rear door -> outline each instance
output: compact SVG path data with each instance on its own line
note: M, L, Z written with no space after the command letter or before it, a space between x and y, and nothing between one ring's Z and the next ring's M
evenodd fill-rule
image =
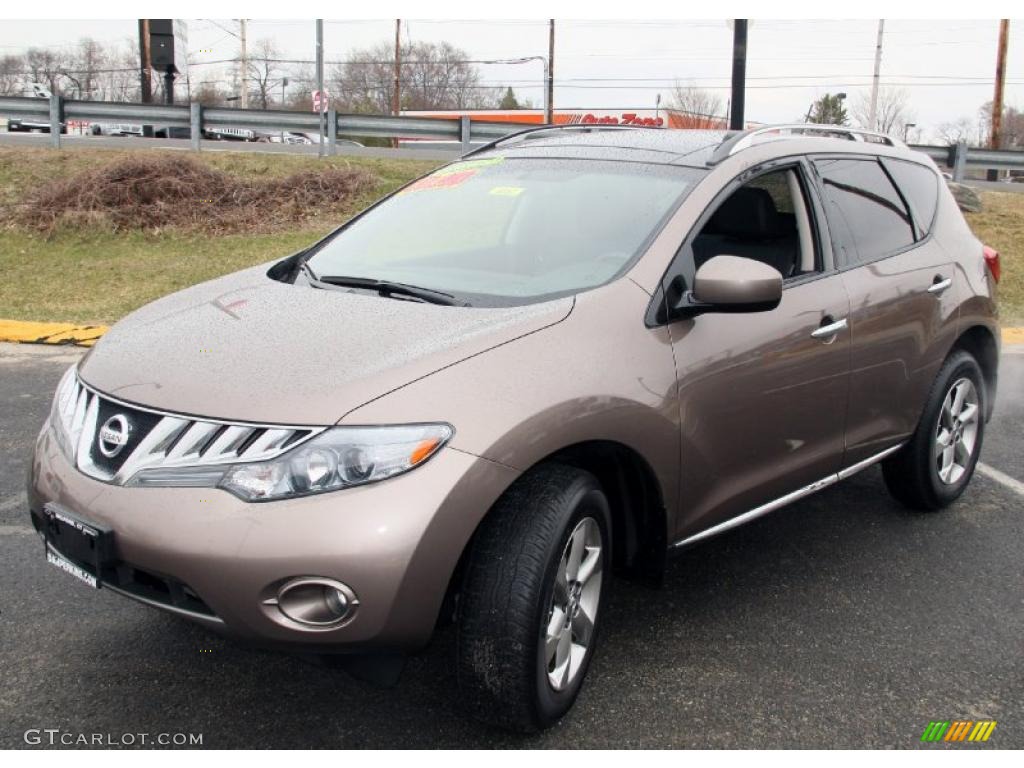
M826 217L838 267L850 300L851 368L844 465L849 466L873 456L905 439L915 428L929 388L955 335L957 292L952 261L930 234L937 200L939 177L931 167L907 161L860 156L820 157L814 162L825 203Z

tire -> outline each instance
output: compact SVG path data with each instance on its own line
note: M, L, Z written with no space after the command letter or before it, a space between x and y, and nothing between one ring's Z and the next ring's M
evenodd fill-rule
M471 549L460 598L457 637L457 675L461 699L474 717L507 729L530 733L553 725L573 706L593 656L611 574L611 528L608 502L596 479L588 473L562 464L541 465L519 479L498 502L481 525ZM585 548L578 551L578 580L560 578L573 566L569 543L582 541ZM547 643L549 625L557 627L552 636L562 641Z
M936 511L949 505L963 493L973 474L983 442L987 409L987 394L984 377L975 358L966 351L956 350L943 363L931 388L921 419L910 441L898 452L883 462L883 475L890 493L908 508L924 511ZM955 387L963 394L958 418L953 409L957 406ZM950 444L948 448L942 449L939 441ZM973 420L968 412L968 405L973 407ZM946 461L952 455L952 466Z

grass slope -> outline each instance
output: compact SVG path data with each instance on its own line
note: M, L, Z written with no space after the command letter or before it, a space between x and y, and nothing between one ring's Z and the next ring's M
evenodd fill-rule
M0 233L0 318L110 324L134 309L167 293L252 265L288 255L316 240L376 199L437 165L433 162L364 158L326 158L248 153L210 152L191 156L212 167L245 178L273 178L329 166L365 168L379 178L377 186L347 203L341 211L269 234L235 234L215 235L178 231L114 233L97 229L61 229L48 237L15 225ZM101 149L79 149L56 152L46 149L0 149L0 206L10 206L31 186L141 153Z

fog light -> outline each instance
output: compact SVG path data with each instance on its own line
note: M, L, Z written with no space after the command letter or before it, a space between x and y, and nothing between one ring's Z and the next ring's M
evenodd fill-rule
M290 581L281 587L276 599L267 600L267 604L276 604L281 613L292 621L313 628L326 628L338 625L351 618L359 604L355 594L348 586L335 580L318 577L303 577Z

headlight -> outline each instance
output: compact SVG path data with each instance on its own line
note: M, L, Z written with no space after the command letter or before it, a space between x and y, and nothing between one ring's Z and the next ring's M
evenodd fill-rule
M449 441L453 434L452 428L445 424L367 427L336 427L270 461L190 468L186 467L143 470L130 479L128 486L220 487L247 501L265 501L316 494L374 482L404 473L424 463Z
M52 402L50 417L50 425L57 442L67 458L72 461L74 457L74 428L73 419L77 403L75 396L77 391L75 370L77 366L72 364L64 374L58 386Z

